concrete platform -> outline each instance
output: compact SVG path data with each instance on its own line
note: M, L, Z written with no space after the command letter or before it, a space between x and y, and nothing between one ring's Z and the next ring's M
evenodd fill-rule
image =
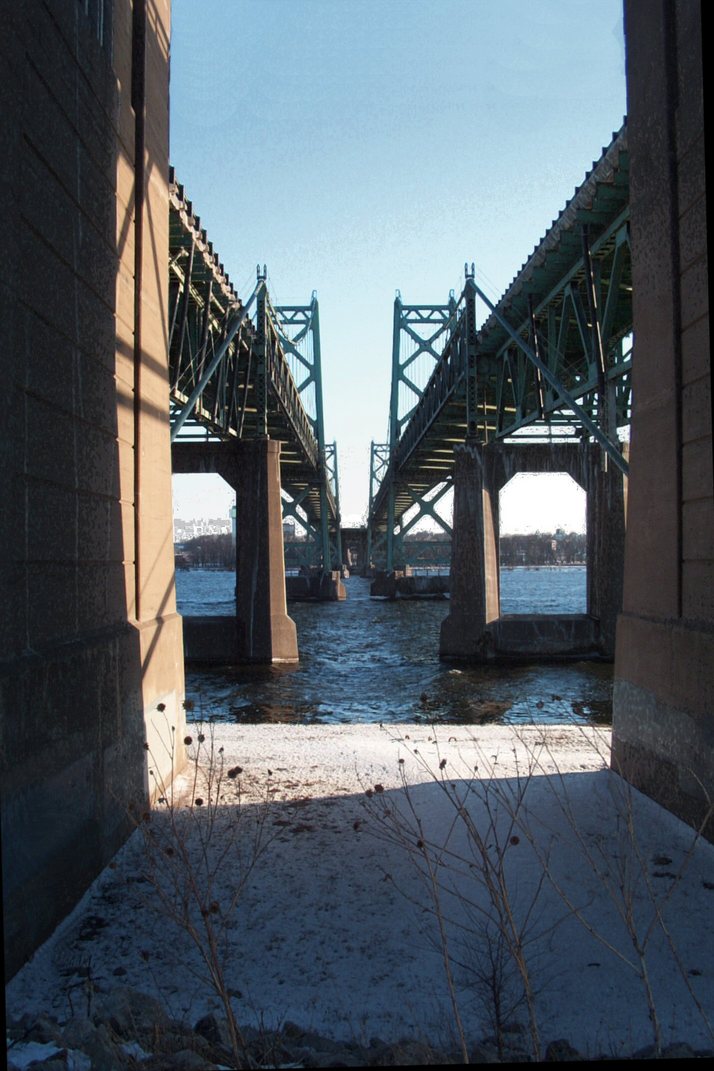
M421 598L428 597L432 598L445 597L450 591L450 579L448 575L405 575L380 573L374 579L370 587L370 596L375 597L400 598Z
M239 641L238 623L235 616L202 616L183 616L183 629L184 661L189 662L229 665L238 663Z
M347 598L346 588L342 582L339 571L333 571L327 574L286 576L286 596L288 601L341 601Z
M529 662L571 660L599 660L603 658L599 634L599 622L594 616L584 614L536 615L514 614L501 616L487 625L482 642L483 660L488 662L515 661Z

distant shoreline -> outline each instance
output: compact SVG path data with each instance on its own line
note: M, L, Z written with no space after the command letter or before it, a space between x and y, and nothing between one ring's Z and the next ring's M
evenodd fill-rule
M588 563L582 562L574 562L570 563L554 563L532 564L520 563L522 564L501 564L499 569L549 569L572 568L586 568Z

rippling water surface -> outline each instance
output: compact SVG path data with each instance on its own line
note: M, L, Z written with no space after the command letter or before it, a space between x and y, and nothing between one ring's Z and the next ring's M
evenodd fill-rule
M383 600L369 597L370 581L354 576L345 581L348 599L339 603L288 603L288 612L297 625L300 665L290 667L186 668L186 692L195 705L194 717L213 716L221 720L335 723L429 721L466 724L496 721L506 723L529 721L610 723L611 716L612 665L582 662L550 665L458 667L438 661L439 627L449 608L448 600ZM502 569L502 612L585 612L585 567ZM233 614L234 573L194 570L177 573L178 609L185 614Z

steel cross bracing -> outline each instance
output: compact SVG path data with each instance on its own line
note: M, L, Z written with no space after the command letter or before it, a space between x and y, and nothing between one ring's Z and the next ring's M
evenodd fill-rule
M314 290L309 305L282 305L275 308L275 322L278 328L280 340L299 393L308 407L308 414L317 444L319 470L324 476L320 484L320 529L308 522L308 536L322 548L323 560L330 560L336 569L342 564L342 556L337 465L337 445L325 443L318 299ZM329 520L331 508L338 522L330 529ZM284 515L296 516L295 511L284 507ZM313 560L306 560L304 564L313 565ZM334 500L329 501L330 492Z
M232 440L266 436L281 441L281 482L284 495L283 512L302 523L317 548L313 556L325 569L339 567L341 556L336 444L325 445L317 298L313 294L310 306L274 308L268 293L265 268L258 268L256 287L245 305L237 295L180 184L170 174L169 257L169 360L171 441Z
M428 380L411 393L417 398L402 416L397 398L405 398L402 340L410 334L395 308L389 444L373 444L372 457L380 457L380 467L372 469L369 523L370 543L389 570L399 564L395 549L405 513L418 504L409 521L410 528L423 514L428 494L448 488L453 468L453 447L467 438L481 442L518 437L574 436L599 442L612 463L626 471L617 432L630 423L631 383L631 267L629 241L629 166L626 125L622 126L495 306L477 284L472 264L459 300L437 308L450 310L448 329ZM491 310L480 330L476 329L476 297L480 297Z
M389 440L387 444L372 444L371 452L369 517L371 517L376 493L388 469L389 459L423 396L425 386L440 363L445 345L455 327L458 315L457 304L453 291L445 305L405 305L398 290L394 305L391 396L390 403ZM447 488L440 489L429 502L425 496L433 485L433 481L402 488L401 500L397 502L394 495L395 485L391 484L388 505L388 523L383 531L368 524L368 553L370 560L384 556L398 564L403 563L404 551L403 537L427 513L450 535L450 529L434 510L435 503ZM417 507L408 522L402 521L402 515L413 506Z

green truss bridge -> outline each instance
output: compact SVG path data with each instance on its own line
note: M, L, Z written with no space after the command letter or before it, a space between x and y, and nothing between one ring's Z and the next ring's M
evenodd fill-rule
M632 296L629 232L629 162L626 123L622 125L495 306L477 285L473 264L466 268L463 292L440 305L410 305L395 299L388 443L372 443L368 529L368 558L387 573L405 566L403 538L424 518L432 518L450 539L452 527L437 512L438 501L454 486L454 447L467 441L479 444L569 441L598 444L610 465L625 473L627 466L618 432L630 424ZM490 313L478 329L476 323L476 298L482 299Z
M208 466L213 444L269 439L279 442L283 518L294 517L306 530L306 562L326 572L340 567L342 557L336 444L325 442L322 390L319 309L315 293L307 305L275 306L268 293L266 269L258 267L256 286L245 304L240 300L172 168L169 189L169 363L172 458L174 472L200 471Z

